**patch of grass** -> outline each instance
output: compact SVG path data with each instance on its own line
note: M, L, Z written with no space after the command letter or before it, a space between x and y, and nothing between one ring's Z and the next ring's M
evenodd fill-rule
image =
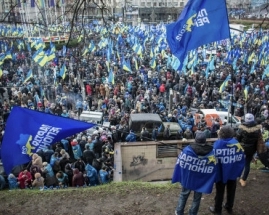
M7 190L1 191L1 195L0 199L11 199L16 196L18 198L17 194L23 198L38 198L40 195L49 197L53 195L57 192L57 195L68 195L72 193L74 195L79 195L82 193L86 193L90 195L99 195L120 194L127 194L130 192L136 191L141 192L141 191L150 192L155 192L162 193L179 188L179 184L171 184L171 182L164 183L160 183L140 182L127 181L125 182L114 182L104 185L92 187L82 188L73 188L54 190L46 190L42 191L38 190L17 190L9 191Z
M257 162L256 163L252 162L251 165L251 169L259 169L265 166L259 161L261 160L257 160Z

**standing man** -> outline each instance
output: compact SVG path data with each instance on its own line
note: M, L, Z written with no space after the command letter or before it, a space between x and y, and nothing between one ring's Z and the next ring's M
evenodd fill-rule
M249 113L247 113L244 117L244 121L245 122L240 125L236 135L237 140L241 143L244 149L245 156L245 165L244 172L240 180L239 181L242 187L246 186L246 181L248 177L250 170L250 165L254 155L256 153L257 149L257 145L259 140L262 139L261 126L257 124L257 123L254 119L254 115Z
M232 213L234 203L236 188L236 180L241 174L244 168L245 161L244 156L244 151L242 147L238 141L234 137L235 133L233 129L229 124L220 128L218 135L219 139L214 143L214 149L215 155L218 161L217 167L216 182L216 190L215 203L214 207L209 208L210 212L216 215L221 215L224 196L225 190L226 186L227 193L226 202L224 206L228 213Z
M176 215L184 215L184 210L186 203L191 191L194 191L193 201L190 209L189 210L189 215L197 215L199 209L202 193L211 193L212 191L215 179L216 160L213 151L213 146L206 144L206 138L204 132L198 131L195 138L195 143L191 143L189 146L185 147L179 156L175 168L172 180L172 183L180 182L182 186L182 190L179 197L178 205L175 212Z

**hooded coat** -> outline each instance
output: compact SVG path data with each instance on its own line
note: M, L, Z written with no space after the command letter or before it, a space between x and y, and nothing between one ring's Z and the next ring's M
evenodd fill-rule
M252 123L244 123L240 125L236 135L236 139L240 142L244 149L244 153L247 155L254 155L257 150L257 144L260 137L262 137L261 130L261 126L259 125L255 122L250 122Z
M73 187L77 187L80 186L78 187L84 186L84 177L82 172L80 172L76 167L73 171L73 175L72 184Z
M40 173L35 173L35 178L33 182L32 183L33 188L43 188L44 186L44 178L42 177Z
M87 178L88 176L89 184L90 186L94 186L98 185L98 178L97 171L94 167L89 164L87 164L85 168L86 174Z

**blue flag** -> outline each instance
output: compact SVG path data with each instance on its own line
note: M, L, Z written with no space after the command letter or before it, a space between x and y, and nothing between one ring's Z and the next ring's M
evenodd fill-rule
M95 124L89 123L53 115L28 109L15 106L12 110L7 120L5 132L2 143L2 148L1 152L2 160L4 167L6 173L9 174L14 166L24 164L31 160L31 155L42 149L45 149L49 146L65 138L86 130L96 125Z
M216 182L221 181L225 183L229 180L236 180L238 176L239 177L240 177L245 165L244 150L240 143L235 139L234 138L231 138L227 139L221 139L217 140L214 144L214 147L215 155L218 161L217 167Z
M214 155L213 150L208 154L204 156L198 156L193 150L190 146L187 146L181 153L178 158L174 171L172 179L172 183L180 182L183 187L197 192L206 193L211 193L214 185L216 173L216 159Z
M228 18L226 5L224 0L189 0L186 6L180 15L179 19L177 21L166 26L167 40L172 53L179 59L182 67L182 63L188 51L192 50L202 45L210 43L215 41L219 41L225 39L230 38L230 34Z

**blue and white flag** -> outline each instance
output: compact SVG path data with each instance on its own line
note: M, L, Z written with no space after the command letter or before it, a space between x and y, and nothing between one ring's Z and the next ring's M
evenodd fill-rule
M230 32L226 4L225 0L189 0L186 6L180 15L179 19L177 21L166 26L167 40L172 53L179 59L181 63L181 68L183 65L183 61L188 51L192 50L200 46L205 44L230 38Z
M204 156L198 156L193 150L190 146L187 146L181 153L178 158L174 171L172 179L172 183L180 182L183 187L197 192L206 193L211 193L214 185L216 173L216 159L214 155L213 150L208 154Z
M96 125L94 124L71 119L49 114L15 106L12 110L8 118L3 139L2 144L1 154L2 160L6 174L9 174L16 165L20 165L31 161L32 154L40 150L45 149L49 146L65 138L86 130Z

